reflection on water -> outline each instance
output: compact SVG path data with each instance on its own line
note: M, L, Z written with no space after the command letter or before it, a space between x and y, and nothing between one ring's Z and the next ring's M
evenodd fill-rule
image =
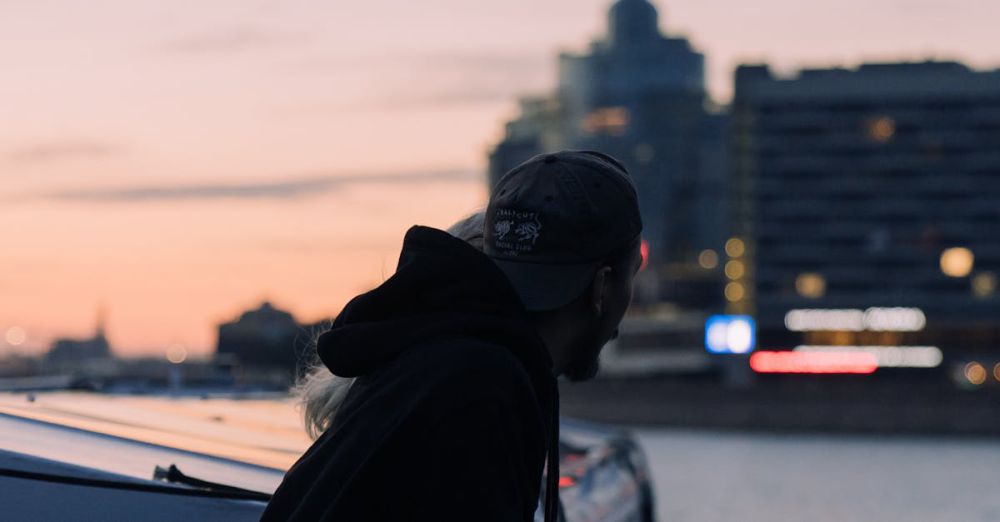
M768 435L737 433L728 434L673 430L640 430L636 433L648 456L654 477L661 522L733 520L744 522L801 521L819 522L862 521L1000 521L1000 497L995 493L1000 480L1000 441L944 438L863 437L839 435Z

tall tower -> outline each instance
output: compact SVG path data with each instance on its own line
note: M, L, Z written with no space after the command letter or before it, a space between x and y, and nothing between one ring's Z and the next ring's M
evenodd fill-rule
M658 13L655 7L646 0L620 0L611 7L609 14L608 40L611 45L617 47L624 47L658 41L661 36L658 23Z
M106 329L107 309L105 305L101 304L98 308L94 339L106 339Z

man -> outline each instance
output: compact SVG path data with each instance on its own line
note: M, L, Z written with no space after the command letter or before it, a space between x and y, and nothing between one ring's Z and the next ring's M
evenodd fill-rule
M641 226L634 187L623 167L610 157L595 152L563 152L535 157L512 170L497 184L485 215L484 253L434 228L413 227L405 238L397 272L381 286L352 300L317 344L318 356L334 375L356 378L332 425L288 472L263 516L263 520L395 521L399 520L530 521L537 506L544 463L548 453L545 520L556 521L558 468L558 375L577 380L594 376L601 347L613 336L631 298L631 284L641 262L639 250Z

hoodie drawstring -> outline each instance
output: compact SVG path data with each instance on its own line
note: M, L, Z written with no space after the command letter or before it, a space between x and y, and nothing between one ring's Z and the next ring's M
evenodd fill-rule
M550 418L550 432L547 455L547 469L544 511L544 522L557 522L559 506L559 479L560 475L559 450L559 402L558 387L556 386L553 395L553 403Z

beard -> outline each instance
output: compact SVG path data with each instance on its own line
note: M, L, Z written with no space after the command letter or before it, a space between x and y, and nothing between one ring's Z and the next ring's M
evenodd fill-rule
M581 382L593 379L597 374L600 368L599 355L595 354L594 356L573 361L563 372L564 376L571 382Z

